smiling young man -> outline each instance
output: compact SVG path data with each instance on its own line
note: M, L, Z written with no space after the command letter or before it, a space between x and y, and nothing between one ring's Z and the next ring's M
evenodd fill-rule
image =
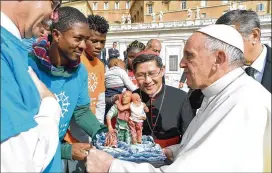
M185 92L170 86L165 85L162 81L162 78L165 72L161 59L158 55L159 54L149 50L150 51L146 51L138 53L133 61L133 66L135 77L138 83L139 89L133 92L138 93L141 97L143 102L147 105L150 111L147 114L147 118L143 125L143 135L152 135L157 143L164 147L171 145L178 144L181 140L184 133L187 128L193 117L193 114Z
M61 108L61 115L59 129L59 136L60 142L62 142L70 123L73 116L73 118L80 128L82 128L89 136L94 137L94 135L104 128L103 124L99 123L90 110L90 100L88 94L88 76L86 69L82 63L80 63L80 57L86 47L86 41L89 37L89 31L86 17L80 11L75 8L69 7L63 7L59 9L59 22L53 23L52 30L53 41L50 47L46 39L40 40L34 48L33 52L30 56L29 63L39 78L55 95ZM62 143L61 148L57 150L51 167L47 172L62 172L61 159L72 160L83 160L86 155L86 151L91 147L89 143L71 143L73 144Z
M105 71L103 62L98 57L105 45L106 39L106 35L108 31L109 27L108 22L102 17L98 15L89 15L87 19L89 27L88 31L90 35L89 39L86 40L86 48L81 56L81 60L88 72L88 85L87 85L89 92L89 98L91 99L90 108L100 123L104 123L105 105L105 76L104 78ZM89 143L91 140L90 136L79 127L77 123L76 124L73 118L70 125L70 130L72 137L81 142ZM80 161L81 162L73 161L68 161L68 168L70 172L76 171L77 172L84 172L85 168L84 162Z

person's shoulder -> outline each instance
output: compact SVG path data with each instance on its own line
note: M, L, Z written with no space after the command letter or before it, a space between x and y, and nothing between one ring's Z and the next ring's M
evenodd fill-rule
M102 73L104 74L105 72L105 67L103 62L97 57L95 57L96 64L95 65L93 64L97 72Z
M95 57L97 61L97 63L99 66L103 66L104 68L104 65L100 58L96 57Z
M182 96L187 96L187 93L184 91L180 89L167 85L165 85L166 89L166 90L168 93L169 94L178 95L179 97Z
M3 34L2 35L2 30L1 32L1 59L6 61L8 62L13 61L13 59L16 59L12 57L17 53L18 53L17 51L13 52L13 51L17 49L15 45L10 41L7 35Z
M125 70L120 67L118 67L117 69L116 67L116 71L120 72L118 73L127 74L128 75L126 71L127 70Z
M240 107L238 108L249 110L246 112L250 113L250 110L257 109L259 109L259 111L264 110L271 112L271 93L267 90L259 83L257 81L253 81L255 82L252 82L247 85L245 85L236 90L233 95L231 96L235 98L231 98L235 100L232 101L235 102L235 106Z
M233 87L230 91L232 96L235 96L237 102L248 102L248 103L252 102L255 104L262 104L266 102L268 100L270 100L271 103L271 93L258 82L252 78L248 76L243 76L239 82L239 84L238 85Z
M139 88L135 90L131 93L136 93L140 94L140 89Z
M30 53L28 55L28 64L34 71L36 73L40 72L40 70L36 61L33 59L35 55L34 55Z
M271 48L268 44L264 44L265 47L266 45L266 48L271 49Z
M81 78L84 78L88 76L88 72L86 68L83 63L80 63L78 66L78 68L76 72L77 74L75 75Z
M267 52L266 57L267 57L267 61L271 63L271 47L269 45L265 44L263 45L267 48Z

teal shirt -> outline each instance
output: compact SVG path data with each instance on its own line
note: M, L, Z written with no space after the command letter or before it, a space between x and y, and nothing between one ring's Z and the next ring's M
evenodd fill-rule
M5 28L1 27L1 142L2 142L10 138L37 126L37 124L34 117L38 112L40 105L40 96L38 91L35 85L28 72L28 53L26 48L22 41L6 30Z
M40 80L47 86L50 91L52 91L57 98L57 100L61 108L61 114L59 126L59 139L60 139L58 148L54 157L50 164L44 172L61 172L62 170L61 154L61 150L60 146L63 139L69 126L70 122L76 106L82 106L90 103L90 99L88 93L88 81L87 72L83 64L79 65L77 70L69 77L55 76L50 75L52 74L47 73L39 68L37 63L31 58L29 58L29 64L33 69L37 75Z
M33 44L36 43L37 39L38 38L33 37L32 38L24 39L23 38L23 43L24 43L28 52L31 52L33 49Z

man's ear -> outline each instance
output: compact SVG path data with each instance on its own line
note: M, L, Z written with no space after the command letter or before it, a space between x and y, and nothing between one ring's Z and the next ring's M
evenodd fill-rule
M54 41L59 42L59 37L60 39L61 34L57 29L53 29L52 34L53 40L56 40Z
M226 64L227 58L225 52L220 50L221 51L217 51L216 53L216 57L214 65L217 67L223 65L225 62Z
M254 28L252 31L252 37L253 45L260 41L261 34L261 30L258 28Z

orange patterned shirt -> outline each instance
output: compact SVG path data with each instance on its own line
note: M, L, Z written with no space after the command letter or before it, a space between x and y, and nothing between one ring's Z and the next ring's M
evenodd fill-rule
M105 74L104 64L96 57L91 61L87 58L85 53L84 52L81 56L81 61L85 66L88 72L88 83L89 95L91 99L90 108L93 113L96 114L96 106L98 99L99 94L105 92L105 78L104 74Z

